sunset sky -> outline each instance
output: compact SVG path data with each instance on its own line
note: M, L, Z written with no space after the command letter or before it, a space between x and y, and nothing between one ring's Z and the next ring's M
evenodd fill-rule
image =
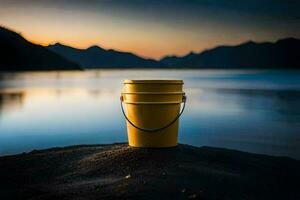
M85 1L75 0L25 0L21 1L9 0L0 0L0 24L19 32L30 41L44 45L52 44L58 42L80 48L86 48L92 45L124 51L129 51L148 58L160 58L166 55L183 55L193 51L197 52L223 44L237 44L248 40L261 41L274 41L280 38L289 37L300 37L300 1L292 0L186 0L134 0L130 1L120 0Z

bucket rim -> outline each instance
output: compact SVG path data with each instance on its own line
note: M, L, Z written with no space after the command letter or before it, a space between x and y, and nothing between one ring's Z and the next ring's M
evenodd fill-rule
M142 105L140 104L145 105L158 105L173 104L180 104L184 101L172 101L156 102L146 102L134 101L124 100L125 105L126 104L129 104Z
M134 95L185 95L185 92L122 92L121 95L124 95L122 94L127 95L125 94Z
M137 80L139 79L131 80L127 79L122 83L127 84L153 84L151 83L156 84L183 84L183 80L169 80L165 79L164 81L164 79L160 80L150 80L152 79L146 80Z

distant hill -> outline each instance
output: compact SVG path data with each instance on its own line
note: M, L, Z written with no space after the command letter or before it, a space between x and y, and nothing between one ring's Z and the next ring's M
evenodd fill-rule
M286 38L273 43L270 42L258 43L250 41L234 46L221 46L198 53L189 53L188 55L180 57L176 56L167 56L158 61L150 59L145 59L131 53L108 50L95 46L85 49L78 49L57 43L53 45L49 45L47 48L75 62L79 63L82 67L89 68L131 67L160 68L174 67L175 68L220 68L224 69L239 68L243 69L268 68L300 68L300 64L299 60L300 56L300 40L293 38Z
M17 33L3 27L0 27L0 71L9 71L32 70L46 70L69 69L80 69L79 65L73 62L68 60L61 56L53 52L42 46L34 44L28 41L21 36Z
M158 62L152 59L145 59L138 56L132 53L116 51L114 50L108 50L101 48L97 46L93 46L86 49L78 49L57 43L56 44L47 46L48 49L65 57L68 59L78 63L85 68L96 68L127 67L129 68L134 67L161 67L161 63Z
M300 69L300 40L293 38L287 38L285 39L281 39L274 43L267 42L261 43L256 43L251 41L235 46L221 46L208 50L206 50L198 54L192 53L182 57L170 56L164 57L160 62L170 67L177 67L200 68L233 68L296 68Z
M250 41L234 46L220 46L198 53L189 53L188 55L180 57L174 56L167 56L159 61L151 59L146 59L129 52L123 52L112 50L107 50L97 46L92 46L86 49L78 49L57 43L46 47L34 44L26 40L19 34L0 26L0 71L37 70L79 69L86 68L166 68L170 67L177 68L199 68L246 69L265 68L269 69L273 68L288 69L286 68L300 69L300 39L288 38L279 40L273 43L269 42L258 43Z

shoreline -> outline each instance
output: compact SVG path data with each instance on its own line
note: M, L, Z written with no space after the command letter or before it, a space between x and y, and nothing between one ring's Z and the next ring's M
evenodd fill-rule
M0 159L3 158L9 157L22 156L38 152L42 153L43 152L56 151L70 149L85 148L98 147L102 147L118 145L125 145L129 143L127 142L113 142L115 143L111 143L87 144L78 144L66 145L49 147L41 148L34 148L31 150L15 152L16 153L8 153L0 154ZM179 143L178 145L183 145L190 146L196 148L210 148L226 150L232 151L236 151L242 153L264 156L274 157L279 159L282 158L290 159L295 160L300 162L300 159L297 158L292 156L286 155L281 155L260 153L247 151L224 147L210 146L205 145L201 146L196 146L189 144L184 144ZM168 149L177 148L177 146L173 147L157 148L153 148L145 147L147 148L132 147L128 145L126 145L130 148L137 149L142 149L146 150L146 149L150 150L161 149Z
M149 149L133 148L124 143L96 145L80 145L30 151L32 152L0 157L0 199L8 199L115 199L119 198L126 199L153 199L160 198L165 199L169 198L174 199L300 199L300 193L298 188L300 177L300 161L287 157L270 156L220 148L208 147L197 147L181 144L176 147L164 149Z

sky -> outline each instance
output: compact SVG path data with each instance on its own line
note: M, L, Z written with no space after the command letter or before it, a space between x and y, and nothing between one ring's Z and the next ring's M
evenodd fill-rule
M146 58L158 59L167 55L184 55L192 51L199 52L220 45L234 45L250 40L259 42L264 41L275 41L281 38L290 37L300 38L300 1L294 0L130 0L29 0L0 0L0 24L20 33L28 40L43 45L53 44L57 42L79 48L86 48L93 45L97 45L103 48L132 52Z

